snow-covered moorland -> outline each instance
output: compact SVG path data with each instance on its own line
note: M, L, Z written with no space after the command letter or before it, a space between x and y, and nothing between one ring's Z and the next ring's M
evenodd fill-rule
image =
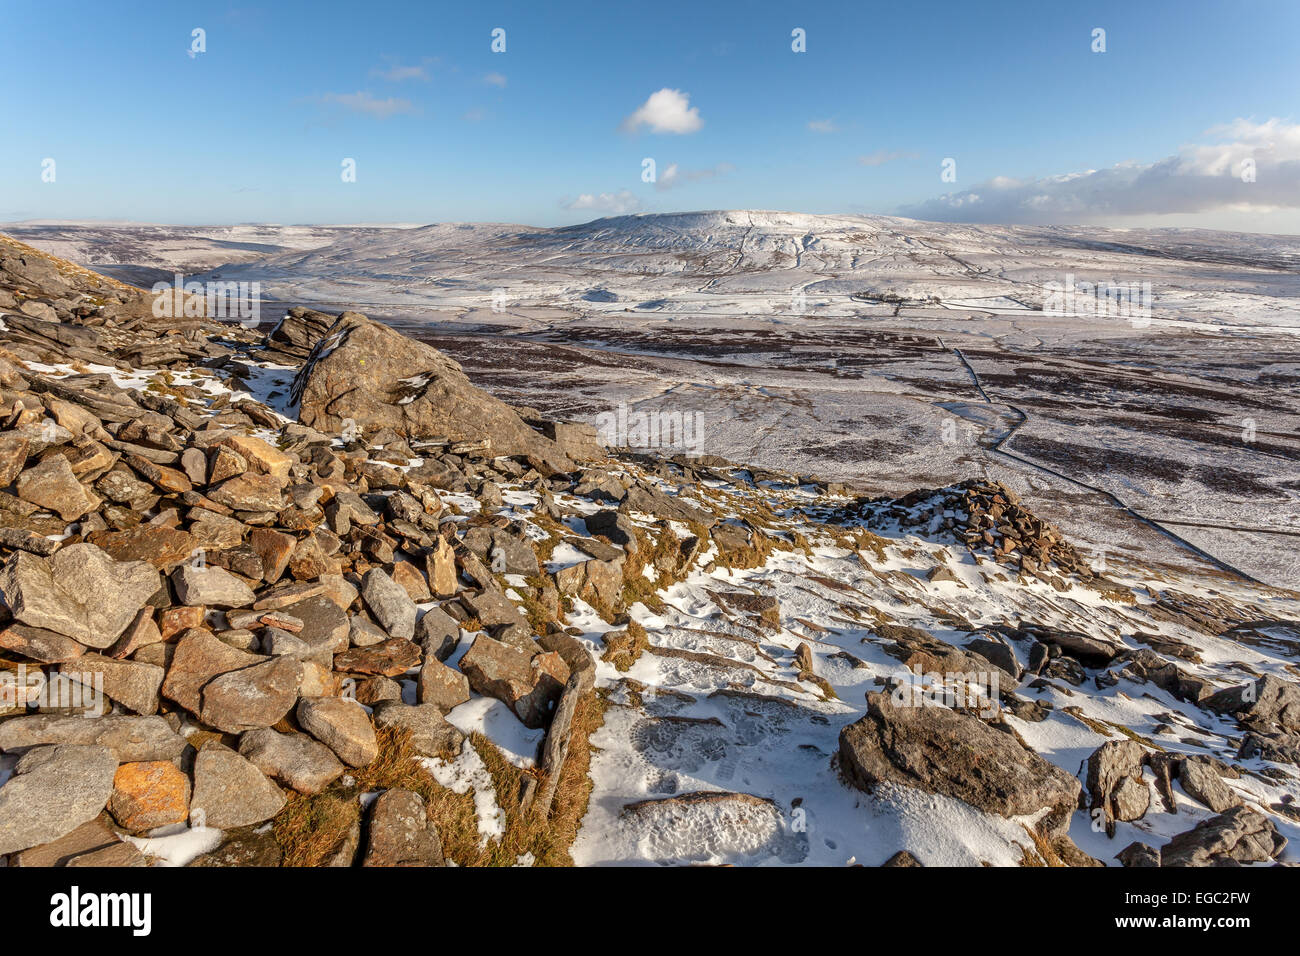
M1194 865L1293 861L1300 752L1300 605L1286 548L1239 545L1290 536L1294 497L1291 333L1275 323L1214 330L1215 351L1193 351L1204 329L1111 322L1104 333L1066 317L992 314L898 291L841 289L843 314L764 314L738 285L768 281L746 256L784 263L785 243L762 232L807 228L809 217L713 213L683 240L662 223L577 226L560 241L614 267L541 303L395 308L387 323L295 307L267 333L209 321L155 322L146 297L5 240L0 376L9 410L0 444L5 659L100 689L108 712L68 713L6 671L0 741L0 851L25 866L72 853L177 864L536 864ZM686 452L632 427L607 449L596 425L649 412L703 417L702 442ZM679 311L667 295L616 311L628 286L697 282L698 302ZM713 264L660 275L645 265L682 256L687 245ZM853 236L818 261L854 266ZM516 263L541 248L521 237Z

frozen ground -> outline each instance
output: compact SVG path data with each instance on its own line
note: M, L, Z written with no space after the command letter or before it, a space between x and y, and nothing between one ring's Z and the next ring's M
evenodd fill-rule
M870 555L824 542L808 550L774 554L762 567L741 571L699 569L663 593L665 607L655 614L640 606L635 614L648 633L650 649L624 674L603 660L596 666L600 684L611 688L605 724L593 740L593 798L572 853L577 864L878 865L906 845L927 865L1018 865L1030 843L1023 820L986 815L957 800L905 788L884 787L869 797L843 784L832 762L841 728L864 716L864 696L900 671L876 633L883 620L917 627L957 645L968 631L1026 620L1111 640L1139 631L1182 644L1197 661L1188 669L1217 683L1233 684L1246 670L1289 678L1296 625L1284 625L1286 639L1249 645L1217 638L1161 613L1171 595L1238 601L1263 618L1294 618L1295 597L1236 584L1220 575L1199 583L1163 577L1125 559L1109 565L1110 580L1134 591L1136 603L1125 604L1084 586L1059 591L1043 582L1026 582L938 538L885 530L883 550ZM1231 784L1235 794L1267 808L1295 793L1295 782L1270 780L1263 762L1238 760L1236 724L1178 700L1152 685L1120 676L1114 685L1021 684L1018 693L1051 709L1038 723L1005 714L1008 723L1032 749L1070 774L1082 776L1087 757L1106 741L1135 735L1166 751L1216 756L1248 770ZM1175 812L1156 802L1142 820L1118 826L1114 838L1093 831L1085 812L1076 813L1070 835L1083 850L1112 866L1116 852L1134 840L1157 846L1213 814L1177 789ZM726 592L777 597L781 610L780 627L767 626L716 599ZM779 515L806 503L796 490L756 487L752 497ZM597 656L608 625L580 604L572 618ZM827 681L833 695L801 678L794 653L801 642L810 645L816 674ZM929 582L922 571L939 565L956 580ZM1279 829L1291 839L1300 834L1295 819L1278 818ZM1029 646L1016 645L1022 665Z

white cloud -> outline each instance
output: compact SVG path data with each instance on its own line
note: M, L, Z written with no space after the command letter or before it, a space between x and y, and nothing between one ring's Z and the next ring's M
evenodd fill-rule
M495 72L490 72L484 76L483 81L486 84L503 88L507 85L507 77L501 73Z
M1300 209L1300 125L1273 119L1260 123L1241 119L1205 132L1215 143L1184 146L1177 154L1149 164L1126 162L1104 169L1027 180L999 177L966 190L905 207L899 212L913 218L972 222L1049 224L1097 221L1136 216L1158 216L1225 211L1264 213ZM1246 160L1255 162L1254 182L1242 181Z
M916 159L919 154L910 151L888 150L883 149L859 157L858 161L860 165L871 167L877 167L898 159Z
M630 190L624 189L614 193L582 194L572 201L560 203L563 208L571 210L587 210L621 215L634 212L641 208L641 201Z
M398 98L376 99L371 93L360 91L346 94L332 93L326 94L321 98L323 102L339 105L350 110L381 118L401 113L412 113L414 108L409 100Z
M629 132L635 131L646 124L652 132L683 134L695 132L703 125L698 108L689 106L689 95L678 90L665 88L650 95L646 102L623 121L622 128Z
M410 80L428 81L430 77L430 68L439 65L440 61L437 57L423 57L418 65L405 65L396 56L386 55L381 58L386 62L384 66L375 68L370 71L370 75L391 83L398 83Z
M671 163L658 174L655 184L656 189L662 191L671 189L678 185L712 179L733 172L735 167L728 163L720 163L712 168L691 170L681 169L677 163Z
M811 131L821 133L829 133L838 132L839 128L832 119L814 119L807 122L807 128Z
M407 66L397 64L382 69L378 68L371 70L371 75L393 83L409 80L429 80L428 72L424 66Z

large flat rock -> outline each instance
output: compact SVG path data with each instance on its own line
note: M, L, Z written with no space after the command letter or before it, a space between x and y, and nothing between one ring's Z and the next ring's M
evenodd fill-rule
M1082 788L1076 779L1025 748L1012 736L975 717L939 706L897 706L886 693L867 694L868 714L840 731L840 766L848 780L867 792L884 783L894 783L959 799L981 810L1005 817L1028 815L1049 811L1039 824L1042 833L1063 834L1073 810L1077 809Z

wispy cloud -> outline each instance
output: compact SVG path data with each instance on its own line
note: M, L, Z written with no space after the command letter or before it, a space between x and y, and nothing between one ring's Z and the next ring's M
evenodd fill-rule
M398 58L391 56L384 56L386 65L372 69L370 75L388 82L397 83L414 80L428 81L430 77L429 69L439 61L434 57L424 57L418 65L403 64Z
M681 169L677 163L670 163L656 178L655 188L660 191L666 191L680 184L709 180L725 175L733 171L735 167L729 163L723 162L711 168L701 169Z
M561 203L562 208L570 210L583 210L608 213L619 215L635 212L641 208L641 201L630 190L624 189L615 193L581 194L575 199Z
M1127 216L1171 215L1226 210L1261 213L1300 208L1300 125L1273 118L1262 124L1239 118L1232 123L1207 130L1205 135L1218 142L1186 146L1174 155L1149 164L1126 162L1104 169L1022 180L1002 176L960 191L901 209L902 214L915 218L949 221L1040 224L1089 222Z
M352 93L328 93L321 97L322 102L340 106L348 110L362 113L379 118L386 118L392 115L415 112L412 104L408 99L394 97L378 99L368 92L359 91Z
M892 150L882 150L858 157L858 161L860 165L871 167L877 167L899 159L914 159L919 158L919 154L910 151Z
M819 133L831 133L838 132L839 128L832 119L812 119L807 124L807 128L811 131Z
M391 82L400 82L408 80L428 80L428 73L424 66L408 66L396 65L382 69L377 68L371 71L371 75Z
M483 82L489 85L504 88L507 84L507 77L501 73L495 72L489 72L483 78Z
M664 88L650 95L646 102L623 120L622 129L628 132L634 132L644 125L649 127L652 132L682 134L692 133L701 128L703 124L698 108L689 106L689 94L674 89Z

